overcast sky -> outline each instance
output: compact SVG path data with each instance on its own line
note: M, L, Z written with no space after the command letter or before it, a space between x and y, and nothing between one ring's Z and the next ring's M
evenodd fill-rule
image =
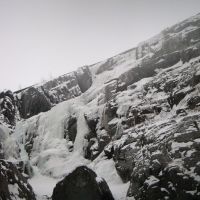
M41 81L43 79L47 79L51 76L55 77L74 70L80 66L92 64L101 60L105 59L135 46L140 42L160 32L162 29L200 12L200 0L0 0L0 90L7 88L14 90L20 87L25 87Z

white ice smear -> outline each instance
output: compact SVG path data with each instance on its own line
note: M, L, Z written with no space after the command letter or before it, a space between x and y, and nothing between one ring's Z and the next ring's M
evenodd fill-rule
M82 111L80 111L77 122L77 133L76 138L74 144L74 152L78 152L82 155L84 155L84 148L86 141L85 136L89 133L89 129L85 119L84 114Z

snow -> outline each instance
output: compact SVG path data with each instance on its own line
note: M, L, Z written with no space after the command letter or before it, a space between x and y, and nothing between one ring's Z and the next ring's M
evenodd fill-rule
M95 99L96 98L102 93L104 93L104 89L107 83L112 80L115 79L119 78L120 76L121 75L133 68L137 66L141 62L140 60L136 60L135 55L135 51L134 49L124 53L113 57L113 63L115 63L112 67L112 69L108 71L104 71L101 73L97 75L96 73L99 68L100 67L107 62L107 60L96 64L91 66L90 69L92 73L93 81L93 83L91 87L83 94L88 102Z
M52 177L42 175L39 173L37 168L35 166L34 168L34 174L35 174L32 178L28 180L29 184L33 187L34 192L40 197L46 195L50 197L52 195L53 189L58 181L60 181L60 179L50 178Z
M0 141L2 141L8 138L10 130L5 126L0 124Z
M149 187L159 182L159 178L158 180L156 177L152 175L149 177L148 178L145 182L148 186Z
M196 139L194 141L200 144L200 138Z
M126 198L126 194L129 186L129 183L123 183L116 170L114 161L111 159L109 160L104 158L102 154L102 158L101 156L89 165L89 167L90 167L97 173L98 177L101 177L105 179L115 199L116 200L123 200Z
M200 68L196 73L195 75L198 76L200 76Z
M104 181L103 180L102 178L97 176L95 180L98 182L96 183L100 183Z
M8 185L8 189L10 193L11 200L16 200L16 197L19 197L18 185L15 183L14 185L10 184ZM26 200L21 198L20 198L20 200Z
M119 122L119 118L114 118L110 121L109 121L108 125L109 123L109 125L116 124Z
M172 145L173 146L171 146L174 151L179 149L180 148L189 147L194 143L192 142L188 141L190 142L184 142L186 143L182 142L183 143L173 142Z
M135 198L133 197L127 197L126 200L135 200Z
M152 79L153 81L153 77L147 77L149 78L144 78L133 84L134 85L137 87L131 91L133 92L140 91L143 89L144 85L151 81Z

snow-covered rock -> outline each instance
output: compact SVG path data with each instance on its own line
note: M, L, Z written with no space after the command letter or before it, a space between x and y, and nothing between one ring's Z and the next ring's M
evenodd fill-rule
M4 161L5 160L0 160L0 199L5 200L12 200L16 199L21 200L27 199L28 200L35 200L36 198L31 186L30 185L27 181L27 179L19 172L15 166L15 165L10 162Z

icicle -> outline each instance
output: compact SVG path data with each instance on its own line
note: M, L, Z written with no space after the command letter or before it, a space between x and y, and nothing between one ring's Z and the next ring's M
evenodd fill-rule
M84 150L85 144L87 140L86 141L85 137L89 132L89 128L88 126L83 112L80 112L80 113L77 120L77 133L74 144L74 152L78 152L83 155L84 154Z

